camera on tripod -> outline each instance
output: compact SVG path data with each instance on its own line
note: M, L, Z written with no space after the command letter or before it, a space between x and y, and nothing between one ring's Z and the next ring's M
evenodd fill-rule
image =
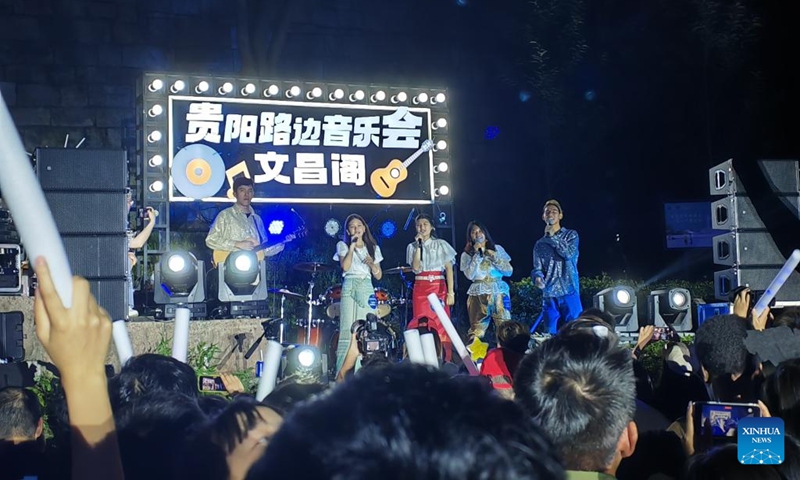
M390 357L396 349L396 340L389 327L382 322L375 314L370 313L366 315L366 319L357 321L354 325L359 352L362 356L366 357L374 355L380 355Z

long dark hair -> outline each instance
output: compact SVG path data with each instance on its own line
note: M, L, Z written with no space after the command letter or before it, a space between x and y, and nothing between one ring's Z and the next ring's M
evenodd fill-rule
M362 216L355 214L350 214L346 219L344 223L344 233L343 240L345 244L350 245L352 240L350 237L348 229L349 224L353 219L357 219L361 221L365 228L365 232L363 236L363 241L367 248L369 254L374 260L377 243L375 239L372 235L369 226Z
M415 225L418 221L422 220L426 220L430 223L431 227L431 232L430 237L433 238L438 238L436 235L436 231L435 224L432 218L429 214L425 213L419 213L415 218Z
M474 244L471 237L471 233L474 227L478 227L482 232L486 239L486 249L496 250L496 246L490 234L484 225L479 222L475 221L471 221L467 226L466 235L466 244L463 251L470 255L475 255Z

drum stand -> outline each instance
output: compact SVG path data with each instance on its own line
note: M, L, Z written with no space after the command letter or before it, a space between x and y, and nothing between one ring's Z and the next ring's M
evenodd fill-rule
M315 284L315 280L316 272L312 272L311 280L308 282L309 286L307 296L308 310L308 314L306 330L306 344L310 344L311 342L312 320L313 314L312 310L314 305L313 300L313 292Z

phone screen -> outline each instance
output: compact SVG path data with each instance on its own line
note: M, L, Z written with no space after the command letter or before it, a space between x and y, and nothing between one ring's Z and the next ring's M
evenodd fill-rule
M199 379L199 387L200 391L227 391L220 377L200 376Z
M735 440L737 433L737 427L740 419L748 417L760 417L759 405L753 404L702 402L697 402L694 406L694 419L696 446L708 448L717 444L730 442Z

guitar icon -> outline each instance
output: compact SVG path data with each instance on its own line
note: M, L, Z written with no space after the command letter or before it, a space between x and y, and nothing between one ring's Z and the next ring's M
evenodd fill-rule
M370 177L370 184L374 191L380 196L384 198L388 198L395 194L397 186L407 178L408 174L407 168L421 155L429 151L433 148L434 144L431 140L425 140L419 149L404 161L398 159L394 159L390 161L387 167L377 169L373 171Z

